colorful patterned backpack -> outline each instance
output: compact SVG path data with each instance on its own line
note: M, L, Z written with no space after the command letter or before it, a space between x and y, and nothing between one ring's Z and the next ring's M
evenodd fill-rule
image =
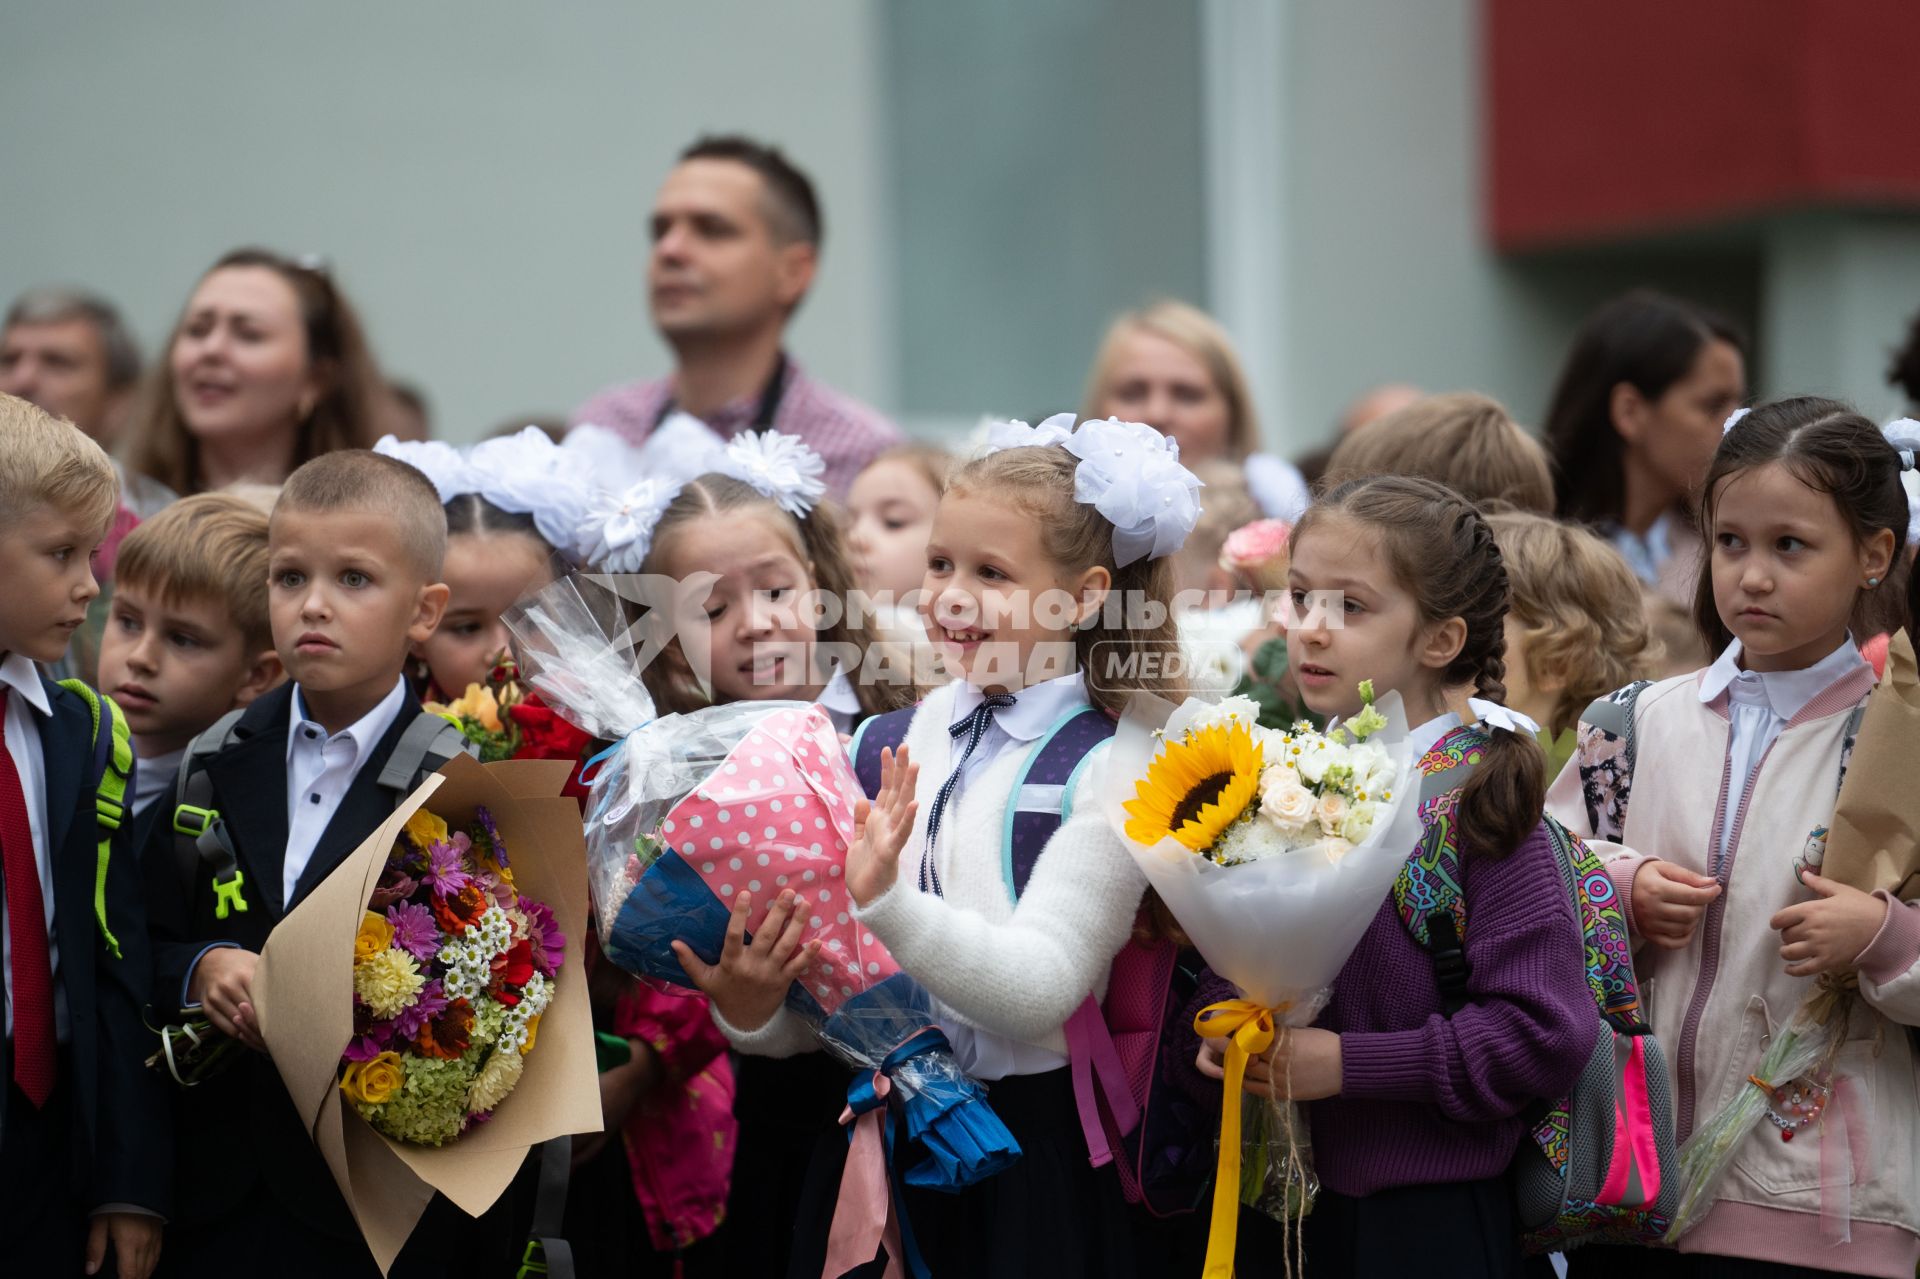
M1524 1142L1512 1165L1519 1226L1528 1252L1565 1251L1586 1243L1649 1244L1663 1237L1680 1193L1669 1079L1663 1052L1642 1014L1626 926L1612 884L1598 859L1579 838L1549 816L1545 823L1582 931L1588 985L1601 1019L1599 1033L1582 1074L1568 1095L1525 1116L1532 1140ZM1467 906L1455 811L1462 789L1484 756L1489 739L1478 725L1448 732L1421 760L1423 839L1394 884L1394 900L1408 932L1433 958L1446 1013L1449 1017L1468 1003Z
M1198 967L1183 963L1180 948L1168 939L1151 943L1129 942L1113 960L1104 1005L1089 997L1065 1026L1076 1101L1092 1165L1115 1164L1126 1198L1159 1217L1192 1211L1206 1200L1213 1177L1216 1113L1194 1103L1172 1079L1182 1058L1190 1060L1195 1049L1191 1029L1180 1016L1197 983ZM1017 902L1046 843L1069 817L1080 772L1097 747L1113 737L1115 722L1089 705L1067 712L1029 749L1006 813L1000 849L1007 892ZM848 749L864 792L878 792L881 748L897 749L905 739L913 707L874 716L862 722Z

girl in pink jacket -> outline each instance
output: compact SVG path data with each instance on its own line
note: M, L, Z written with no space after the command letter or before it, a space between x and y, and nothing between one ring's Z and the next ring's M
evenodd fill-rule
M1907 1027L1920 1023L1920 911L1881 892L1869 894L1797 869L1829 824L1861 707L1876 682L1853 637L1858 620L1887 584L1907 537L1910 516L1900 473L1914 462L1870 421L1833 400L1794 397L1731 417L1702 494L1700 519L1709 554L1700 572L1695 617L1718 659L1703 672L1616 692L1583 717L1581 755L1556 780L1548 809L1574 830L1599 842L1636 938L1641 991L1673 1068L1676 1137L1682 1141L1752 1081L1769 1044L1824 977L1857 979L1860 994L1828 1077L1767 1081L1767 1119L1748 1131L1711 1192L1714 1205L1673 1251L1585 1249L1571 1255L1572 1274L1792 1276L1835 1272L1909 1278L1920 1256L1920 1079Z

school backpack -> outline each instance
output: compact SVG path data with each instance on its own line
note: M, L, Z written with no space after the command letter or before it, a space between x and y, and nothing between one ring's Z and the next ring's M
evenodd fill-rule
M1625 921L1604 867L1583 841L1550 816L1544 819L1556 863L1580 924L1588 986L1600 1016L1600 1030L1581 1074L1569 1094L1524 1115L1531 1140L1523 1142L1511 1166L1518 1223L1528 1252L1566 1251L1586 1243L1651 1244L1664 1236L1681 1193L1667 1064L1641 1008ZM1467 1004L1468 963L1464 948L1469 922L1455 811L1462 789L1484 756L1489 738L1477 725L1446 733L1420 761L1423 840L1396 880L1392 894L1406 929L1432 957L1447 1017Z
M1192 1211L1206 1199L1214 1169L1214 1114L1189 1099L1174 1081L1174 1071L1195 1053L1190 1029L1180 1025L1181 1013L1197 982L1197 970L1181 963L1181 950L1172 940L1130 941L1112 961L1104 1006L1090 996L1065 1024L1076 1103L1093 1167L1114 1163L1127 1199L1160 1216ZM1017 902L1045 845L1071 814L1074 788L1092 752L1115 733L1115 722L1096 707L1084 706L1063 714L1027 752L1005 815L1001 844L1003 875L1010 897ZM860 785L869 796L878 792L881 748L898 749L905 739L913 707L873 716L860 725L849 748Z
M92 755L88 776L95 779L95 811L99 834L96 857L93 902L95 921L107 950L116 959L123 958L120 945L110 928L106 912L105 895L113 833L119 829L126 816L126 797L134 765L129 726L122 712L111 698L99 694L82 680L69 678L58 681L60 687L80 698L89 708L92 724ZM104 718L108 732L101 733Z
M212 808L213 790L206 766L210 759L240 740L237 727L245 708L230 711L193 739L181 759L176 781L174 818L176 871L191 898L193 881L204 868L210 870L217 919L226 920L233 912L246 913L249 907L244 895L245 874L238 867L236 851L219 810ZM376 779L379 786L391 792L396 804L457 754L476 752L453 722L422 711L405 730Z

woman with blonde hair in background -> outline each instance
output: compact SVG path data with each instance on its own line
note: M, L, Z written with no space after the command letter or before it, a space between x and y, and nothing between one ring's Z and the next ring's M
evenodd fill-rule
M1145 422L1179 443L1181 463L1190 467L1220 459L1244 467L1247 487L1265 515L1290 521L1297 519L1310 500L1306 481L1292 464L1261 450L1261 433L1242 363L1226 331L1208 314L1181 301L1164 300L1121 314L1111 323L1094 362L1083 401L1082 418L1109 418Z
M227 253L201 278L185 307L128 427L129 465L183 495L223 488L237 482L280 484L299 464L341 448L369 448L384 431L388 397L355 312L324 267L253 247Z

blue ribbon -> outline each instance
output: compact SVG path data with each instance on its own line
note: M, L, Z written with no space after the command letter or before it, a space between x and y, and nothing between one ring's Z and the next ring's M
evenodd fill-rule
M937 1027L926 1027L886 1054L877 1071L862 1073L849 1085L846 1104L856 1118L886 1105L886 1099L877 1091L876 1076L891 1077L898 1068L912 1058L927 1052L950 1050L949 1041ZM931 1273L918 1249L909 1215L906 1211L903 1197L905 1182L895 1159L896 1125L891 1109L883 1117L883 1139L889 1181L895 1200L903 1253L902 1262L914 1279L931 1279ZM853 1125L847 1125L848 1142L852 1141Z

